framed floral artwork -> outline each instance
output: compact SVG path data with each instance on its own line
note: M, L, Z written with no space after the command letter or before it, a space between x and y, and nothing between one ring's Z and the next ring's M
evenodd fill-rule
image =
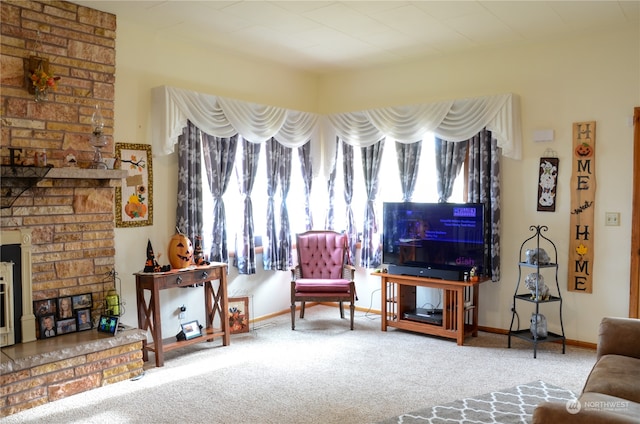
M117 161L117 169L127 170L128 175L122 179L120 187L116 187L116 227L128 227L149 226L153 224L153 182L151 146L146 144L115 143L115 154Z
M248 297L228 298L229 308L229 326L231 334L249 332L249 301Z

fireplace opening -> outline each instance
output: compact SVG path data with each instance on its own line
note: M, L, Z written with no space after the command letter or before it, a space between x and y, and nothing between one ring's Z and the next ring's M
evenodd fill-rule
M0 257L4 264L13 262L9 273L13 282L11 289L13 293L9 300L13 300L13 305L9 306L15 311L9 317L14 318L13 329L3 329L0 333L0 344L7 346L11 344L32 342L36 340L36 321L33 313L32 262L32 246L31 242L32 234L32 229L21 228L8 230L3 228L0 232ZM8 333L12 336L13 340L9 340Z
M23 306L22 289L22 264L21 260L22 254L20 244L8 244L0 246L0 262L4 262L13 263L12 271L13 277L13 281L3 281L3 284L11 284L12 299L12 306L8 305L4 300L0 302L1 313L3 321L1 327L7 325L4 321L6 317L7 308L10 312L12 309L14 340L16 344L22 342L22 330L19 324L23 313L22 304ZM4 288L3 292L8 289Z

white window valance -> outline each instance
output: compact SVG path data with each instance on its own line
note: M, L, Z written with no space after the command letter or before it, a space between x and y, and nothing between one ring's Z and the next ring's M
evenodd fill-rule
M246 102L167 86L152 88L152 140L155 153L161 155L171 154L188 120L208 134L219 137L228 137L239 134L251 142L260 143L274 137L285 146L298 147L311 140L313 167L316 173L323 167L328 170L332 165L322 159L334 158L335 136L354 146L364 147L375 143L384 137L404 143L412 143L422 139L425 133L432 131L440 138L450 141L461 141L469 139L485 127L491 131L505 157L521 159L521 132L519 106L517 96L512 93L414 105L380 108L362 111L323 115Z

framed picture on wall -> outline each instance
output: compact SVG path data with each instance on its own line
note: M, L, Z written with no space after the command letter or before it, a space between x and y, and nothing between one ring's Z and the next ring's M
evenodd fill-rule
M540 160L539 172L537 209L538 211L553 212L555 211L556 203L556 189L559 163L559 159L555 157L542 157Z
M116 188L116 227L128 227L149 226L153 224L153 182L151 146L146 144L115 143L115 150L118 169L126 170L128 175L122 179L121 185Z

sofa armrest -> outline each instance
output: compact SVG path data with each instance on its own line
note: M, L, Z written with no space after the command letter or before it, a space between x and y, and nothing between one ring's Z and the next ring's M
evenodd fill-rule
M606 411L596 410L581 410L575 414L571 414L567 411L565 403L551 402L543 402L536 407L533 413L532 424L556 424L560 423L565 424L600 424L604 423L611 424L637 424L638 422L635 418Z
M637 348L640 346L640 319L609 317L604 317L601 322L599 329L599 338L597 350L597 358L609 354L613 354L637 358L640 358L640 349Z

